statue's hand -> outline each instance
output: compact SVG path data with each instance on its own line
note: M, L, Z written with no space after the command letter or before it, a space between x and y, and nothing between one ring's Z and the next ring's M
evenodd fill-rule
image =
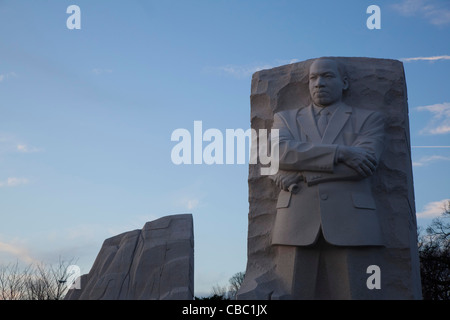
M357 171L361 176L366 177L373 175L376 169L377 163L376 159L371 153L366 150L357 147L343 146L339 146L337 152L338 161L342 162Z
M303 180L303 176L299 172L293 171L289 171L279 170L277 174L270 176L270 177L276 184L279 188L286 191L290 191L289 188L291 186L298 183Z

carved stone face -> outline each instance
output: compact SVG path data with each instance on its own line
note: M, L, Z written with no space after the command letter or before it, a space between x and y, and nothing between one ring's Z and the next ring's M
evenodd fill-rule
M310 67L309 74L309 87L311 98L316 105L320 107L325 107L333 104L341 100L342 98L343 91L348 88L348 82L346 78L342 78L337 63L330 59L319 59L314 61Z

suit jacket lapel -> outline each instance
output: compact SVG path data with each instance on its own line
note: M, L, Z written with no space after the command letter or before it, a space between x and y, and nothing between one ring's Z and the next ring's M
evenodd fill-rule
M352 108L345 104L341 104L335 111L331 118L329 119L327 128L324 133L322 140L322 144L333 144L333 143L344 126L348 120L352 112Z
M309 137L311 141L316 143L320 143L322 139L318 130L315 119L313 111L312 105L309 106L304 108L300 110L297 116L297 121L299 125L299 128Z

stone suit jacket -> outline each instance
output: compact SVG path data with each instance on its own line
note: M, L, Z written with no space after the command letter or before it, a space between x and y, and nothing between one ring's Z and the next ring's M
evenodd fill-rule
M353 169L342 163L336 163L336 150L339 145L353 146L367 149L378 161L382 153L385 122L381 114L377 112L349 106L341 103L332 116L322 138L319 134L311 105L304 108L279 112L274 115L273 129L279 129L279 169L284 170L301 172L304 178L303 182L299 183L300 190L296 194L282 190L278 198L277 211L272 237L272 244L277 245L306 246L313 244L317 241L320 228L326 241L335 245L344 246L383 245L382 236L375 203L371 189L371 178L363 178Z

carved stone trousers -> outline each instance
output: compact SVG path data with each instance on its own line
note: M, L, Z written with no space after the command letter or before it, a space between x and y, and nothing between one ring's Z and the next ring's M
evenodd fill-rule
M310 246L299 247L289 246L278 246L276 273L284 292L277 295L282 299L308 300L317 299L321 300L335 299L339 300L356 299L383 299L383 279L382 275L383 267L382 247L370 246L337 246L327 243L321 233L316 243ZM368 268L373 265L378 266L380 271L378 275L368 272ZM373 288L373 284L378 281L379 288Z

